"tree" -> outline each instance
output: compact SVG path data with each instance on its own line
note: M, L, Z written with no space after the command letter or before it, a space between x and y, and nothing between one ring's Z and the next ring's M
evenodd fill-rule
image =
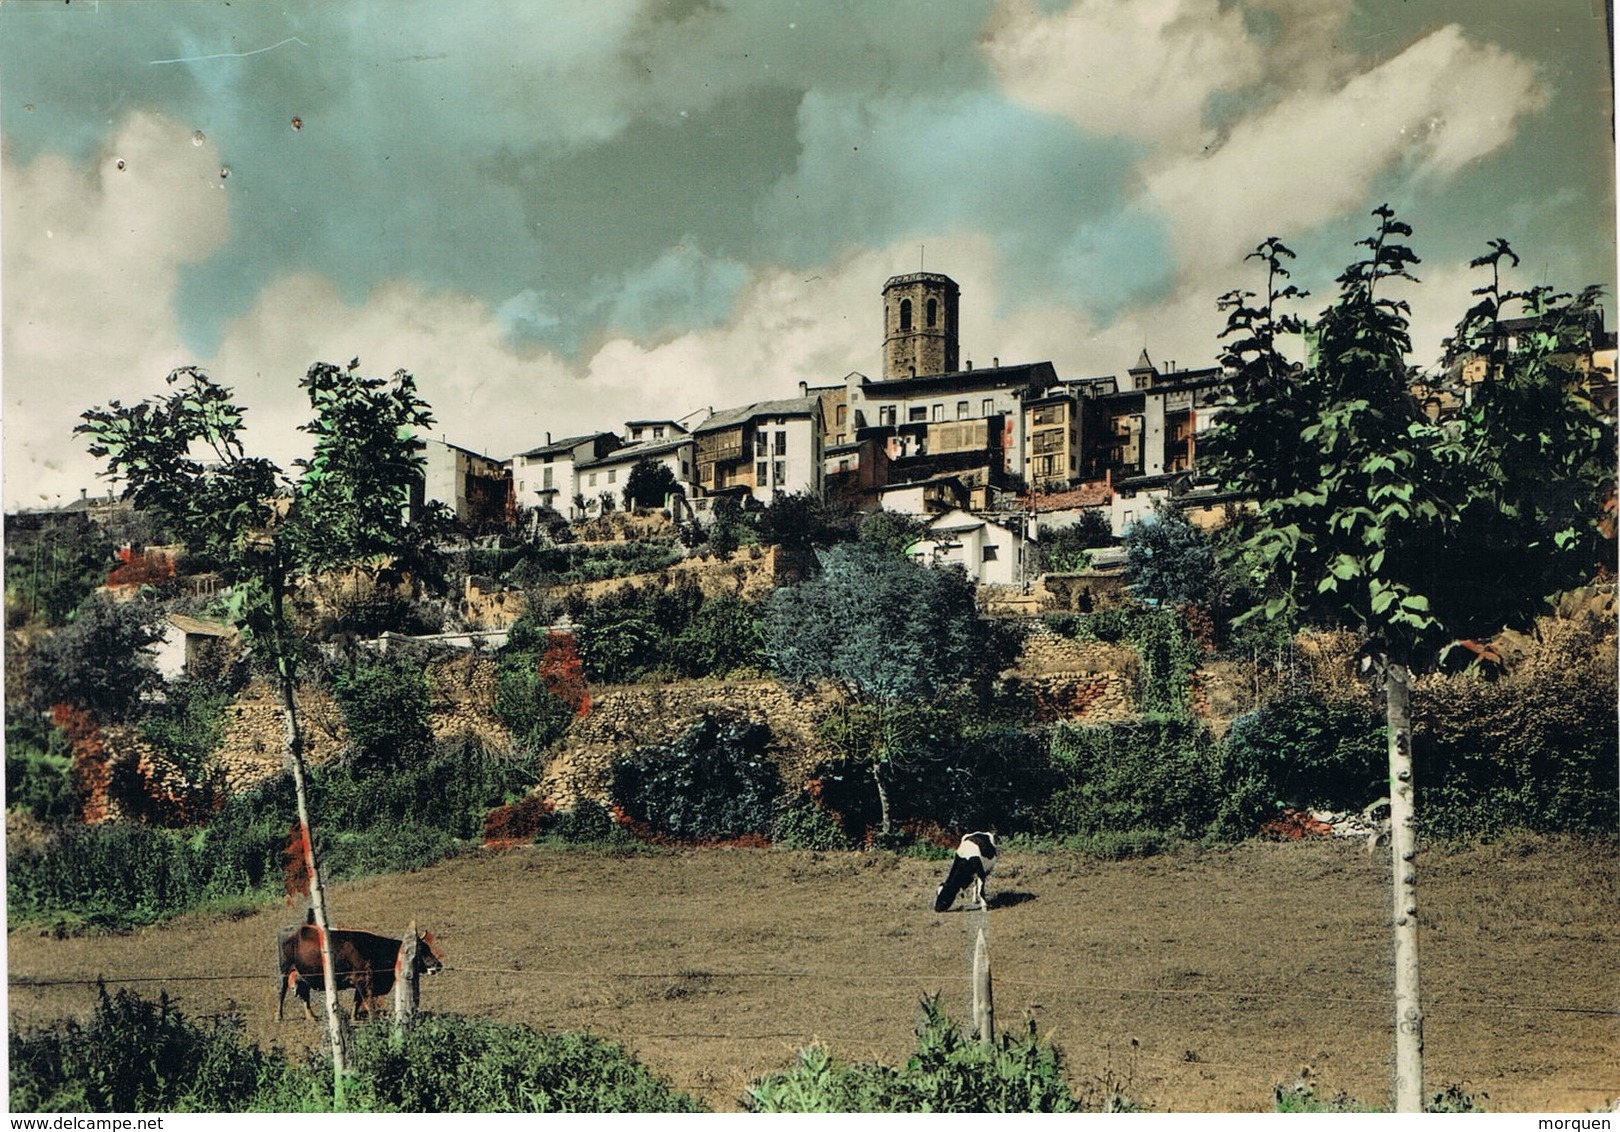
M36 707L46 711L63 702L87 710L100 724L126 722L140 713L143 697L162 683L154 663L152 646L161 639L160 612L150 601L117 602L103 596L84 602L71 622L45 636L28 654L27 669Z
M1123 540L1126 556L1125 576L1137 598L1167 606L1196 606L1207 608L1212 597L1215 578L1215 561L1209 539L1166 499L1156 505L1151 512L1126 530Z
M764 606L765 649L778 673L790 680L828 679L842 686L864 719L854 749L870 774L879 798L882 833L891 830L886 764L905 755L906 707L929 705L967 685L988 683L1010 660L1015 646L976 615L973 585L961 571L925 568L871 544L843 544L820 554L820 574L798 585L776 589Z
M124 483L124 496L138 507L160 514L194 554L214 564L229 583L232 618L256 648L269 655L275 672L288 762L292 768L315 921L321 932L326 985L336 987L326 929L329 921L311 829L303 737L295 699L299 650L285 605L292 576L352 564L374 568L408 543L407 504L424 465L418 433L433 422L410 374L400 369L389 380L360 377L358 358L343 369L323 362L311 366L300 384L309 398L313 419L301 428L314 437L313 453L290 484L271 461L247 455L242 441L243 413L230 392L197 367L182 367L167 376L170 393L126 407L117 402L87 411L76 431L88 437L91 455L107 460L107 476ZM342 1094L346 1047L335 992L325 995L337 1096Z
M1365 636L1368 665L1383 686L1390 776L1396 958L1396 1104L1408 1112L1422 1104L1422 1017L1418 989L1415 881L1416 840L1408 683L1411 668L1430 664L1455 628L1508 618L1591 575L1603 482L1612 474L1612 441L1551 365L1556 333L1509 357L1475 408L1446 424L1428 421L1410 394L1408 305L1385 294L1384 284L1410 275L1418 259L1402 241L1412 233L1386 205L1374 211L1378 231L1357 243L1369 252L1340 275L1338 297L1313 325L1278 309L1304 293L1283 282L1292 253L1273 236L1250 255L1267 266L1266 297L1235 290L1220 300L1229 313L1223 363L1234 371L1234 405L1223 413L1209 449L1212 469L1226 487L1258 501L1252 535L1225 543L1225 552L1268 580L1253 591L1259 602L1238 620L1281 617L1351 628ZM1459 342L1496 341L1501 294L1494 284L1464 320ZM1469 566L1456 560L1488 547L1502 584L1488 588L1466 581ZM1300 331L1313 346L1308 365L1294 368L1282 356L1279 338ZM1552 474L1555 492L1579 488L1568 502L1543 499L1540 477ZM1526 402L1539 406L1531 434L1518 417ZM1531 552L1520 557L1517 543L1490 543L1510 536L1524 541ZM1496 269L1507 250L1474 261Z
M680 489L674 473L669 466L644 457L635 463L628 474L623 492L624 505L627 510L639 507L646 508L662 508L670 494L679 493Z
M1035 549L1042 572L1060 573L1078 573L1088 568L1091 560L1088 550L1115 545L1107 513L1100 509L1093 508L1083 511L1080 518L1071 524L1046 530L1041 533Z

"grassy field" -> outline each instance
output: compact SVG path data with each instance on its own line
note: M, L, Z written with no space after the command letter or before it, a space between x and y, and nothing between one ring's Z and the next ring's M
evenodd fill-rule
M998 1027L1036 1025L1063 1050L1076 1087L1116 1082L1141 1105L1162 1111L1268 1110L1273 1087L1309 1069L1320 1090L1386 1105L1392 1049L1386 856L1369 857L1358 842L1261 843L1112 863L1064 853L1007 853L991 880L992 910L933 914L930 901L945 864L885 854L826 854L734 849L663 851L617 856L534 847L466 855L422 872L335 886L329 900L337 923L399 934L412 917L439 939L448 970L424 983L423 1008L591 1032L619 1041L657 1072L717 1109L736 1109L748 1081L789 1064L802 1045L821 1040L841 1059L899 1062L907 1055L920 994L938 992L950 1013L966 1018L970 953L979 928L988 931ZM1428 1091L1460 1082L1493 1111L1584 1110L1620 1097L1620 867L1613 842L1513 837L1491 845L1432 847L1419 858ZM295 1051L321 1042L325 1029L295 1013L276 1024L274 932L302 911L276 906L184 919L127 934L59 939L34 927L8 936L11 1026L89 1011L93 984L28 985L28 979L126 980L150 998L164 989L192 1016L241 1011L250 1039Z

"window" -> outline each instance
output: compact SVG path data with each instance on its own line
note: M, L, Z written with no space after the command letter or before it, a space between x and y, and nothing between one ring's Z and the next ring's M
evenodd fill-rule
M652 438L655 440L661 440L664 438L665 430L663 426L655 426L652 431Z
M896 407L891 405L887 405L879 407L879 426L893 426L896 422Z
M589 474L588 486L595 487L597 484L597 473L593 472Z
M932 406L932 420L936 422L940 422L944 420L944 407L943 402Z
M908 422L926 422L927 418L927 408L923 406L915 406L908 409Z
M553 487L553 470L550 466L543 469L543 487L548 489Z
M998 560L998 547L992 544L985 544L982 549L982 561L986 562L990 562Z
M782 431L774 433L774 455L785 455L786 451L787 433Z
M929 328L935 327L937 318L937 299L930 298L926 305L926 323Z
M755 433L755 456L765 456L768 452L768 434L762 431Z
M848 409L848 404L840 404L836 406L835 421L836 425L840 427L847 425Z
M612 484L616 482L616 469L608 471L607 476L607 483Z
M968 418L970 407L970 403L965 400L957 402L956 409L956 416L958 420L963 420Z
M690 468L689 461L683 458L680 462L681 476L684 479L690 479Z
M845 472L849 471L849 458L840 458L838 462L838 472Z
M768 466L767 461L758 461L756 465L756 486L762 486L767 482Z
M910 331L912 328L912 305L910 299L902 299L900 306L900 322L899 329L902 331Z
M985 398L982 402L982 407L981 416L988 417L994 415L995 411L994 402L993 398Z
M780 460L776 460L773 466L773 483L779 485L785 483L785 462Z

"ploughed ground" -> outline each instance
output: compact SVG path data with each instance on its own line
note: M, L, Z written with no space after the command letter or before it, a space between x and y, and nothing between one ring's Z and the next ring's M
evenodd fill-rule
M969 967L977 931L987 931L997 1029L1034 1025L1060 1048L1077 1091L1116 1085L1139 1104L1160 1111L1265 1111L1276 1087L1308 1070L1320 1093L1387 1105L1393 1047L1387 849L1370 856L1359 841L1247 844L1109 863L1067 853L1004 853L991 880L992 909L933 913L931 900L947 863L878 853L818 853L749 849L664 850L622 855L531 846L466 854L424 871L333 886L329 897L335 923L400 935L413 917L440 942L448 969L422 983L422 1008L593 1033L620 1042L653 1070L718 1110L738 1109L749 1081L789 1066L802 1046L819 1040L839 1058L900 1064L910 1051L920 995L937 992L953 1017L968 1019ZM1620 873L1614 842L1516 837L1490 844L1429 847L1418 859L1427 1091L1461 1083L1493 1111L1585 1111L1620 1097ZM21 979L167 978L131 984L149 998L164 988L189 1016L241 1012L248 1039L299 1053L324 1041L324 1020L308 1022L290 994L287 1022L275 1023L275 932L303 911L274 904L231 918L201 914L125 934L58 938L34 925L8 935L12 1027L89 1012L94 986L30 987Z

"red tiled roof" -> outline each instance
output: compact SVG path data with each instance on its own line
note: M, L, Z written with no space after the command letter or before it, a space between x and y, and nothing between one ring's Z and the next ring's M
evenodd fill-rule
M1047 493L1028 493L1020 499L1023 506L1036 513L1106 505L1110 500L1112 493L1107 482L1093 482L1066 491Z

